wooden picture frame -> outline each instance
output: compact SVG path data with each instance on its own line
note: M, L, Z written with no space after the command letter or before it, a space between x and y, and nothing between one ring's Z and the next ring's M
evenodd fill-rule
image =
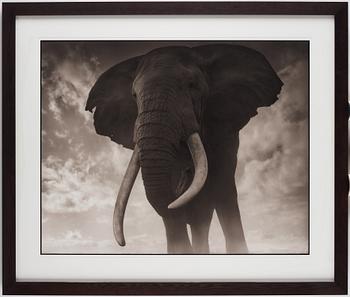
M61 295L227 295L298 294L347 294L348 274L347 270L348 256L348 217L347 210L348 180L347 163L348 83L348 8L346 2L321 3L313 2L199 2L146 2L130 3L122 2L98 3L94 2L82 3L3 3L3 114L3 238L3 294L28 295L50 294ZM79 282L73 281L53 282L16 281L16 274L16 132L15 128L16 114L15 98L16 56L16 18L23 16L74 16L77 15L99 16L108 15L280 15L284 16L297 15L310 16L325 15L334 17L335 81L334 108L335 112L334 167L335 176L334 185L334 207L335 211L334 232L334 281L277 282L272 280L265 282L177 282L138 282Z

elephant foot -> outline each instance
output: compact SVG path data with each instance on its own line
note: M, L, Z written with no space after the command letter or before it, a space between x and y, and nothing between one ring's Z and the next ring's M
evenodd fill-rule
M171 242L168 242L167 247L167 253L170 254L192 254L192 248L190 244L188 243L184 243L183 241L179 242L180 241L176 242L175 241Z
M240 242L234 241L236 242L226 242L226 250L228 254L248 254L249 252L247 245L245 241Z
M208 254L210 253L209 246L208 242L203 242L200 244L193 244L193 254Z
M195 223L191 224L192 242L193 253L196 254L209 254L209 242L208 240L209 234L210 218L204 222L202 223Z
M167 252L170 254L192 254L192 247L188 236L186 223L178 218L171 216L166 216L168 217L163 217L163 221L165 226L167 242Z

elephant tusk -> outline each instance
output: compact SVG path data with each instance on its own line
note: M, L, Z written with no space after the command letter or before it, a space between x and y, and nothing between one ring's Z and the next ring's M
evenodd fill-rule
M192 157L194 163L195 171L194 177L192 183L188 189L178 198L174 201L167 207L170 209L174 209L182 206L191 201L195 196L202 188L206 180L208 171L208 165L207 158L203 144L198 133L193 133L195 134L190 135L187 141L188 146L190 150Z
M134 151L123 179L118 193L113 216L113 229L114 235L116 240L120 246L125 246L125 239L123 229L123 222L126 208L131 191L140 168L139 159L139 150L137 145L135 145Z

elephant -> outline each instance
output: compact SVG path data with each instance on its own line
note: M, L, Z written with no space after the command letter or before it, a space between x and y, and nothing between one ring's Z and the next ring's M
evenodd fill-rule
M147 199L156 212L161 216L164 224L167 243L167 254L209 254L209 230L214 210L216 211L225 239L227 254L243 254L248 252L237 199L235 176L239 143L239 132L257 112L257 108L270 106L278 100L283 83L263 54L253 49L238 45L217 43L191 47L187 46L171 46L156 48L143 55L130 58L110 68L99 77L89 93L85 109L93 113L94 125L97 134L107 136L113 141L134 151L120 187L115 206L113 218L113 227L115 239L121 246L125 245L123 223L126 206L136 177L140 168ZM191 241L188 234L187 224L191 229Z

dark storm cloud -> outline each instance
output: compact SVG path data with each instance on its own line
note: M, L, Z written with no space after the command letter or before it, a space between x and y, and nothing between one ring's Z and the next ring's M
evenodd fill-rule
M126 250L118 247L114 244L111 223L115 195L132 152L112 143L108 138L95 135L92 119L92 115L84 110L88 92L100 74L115 64L133 56L141 55L157 47L175 45L194 46L208 42L109 42L102 41L85 42L42 42L42 119L43 155L42 159L43 213L43 226L44 252L163 252L165 248L164 231L161 220L146 201L141 179L138 178L132 193L125 223L128 244ZM305 252L307 248L307 233L308 117L308 44L304 42L245 42L234 43L248 46L263 53L285 83L279 100L272 107L259 109L258 113L240 133L240 149L236 176L244 227L251 252ZM222 234L216 220L211 229L211 245L216 252L224 251Z

